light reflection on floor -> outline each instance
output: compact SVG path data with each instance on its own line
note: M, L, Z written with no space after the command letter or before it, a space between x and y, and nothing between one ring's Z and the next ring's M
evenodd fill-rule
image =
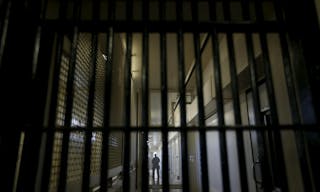
M162 178L160 173L160 178L158 179L156 175L154 180L152 176L152 171L150 171L149 176L149 191L152 192L162 192ZM171 176L169 181L170 185L169 183L170 192L182 192L182 187L181 180L179 180L175 177L173 177Z

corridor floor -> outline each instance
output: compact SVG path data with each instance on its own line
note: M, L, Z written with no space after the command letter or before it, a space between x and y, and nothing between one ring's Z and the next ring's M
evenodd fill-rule
M160 172L160 177L159 179L156 175L155 178L156 179L153 179L152 174L152 170L150 170L149 173L149 191L152 192L162 192L162 177ZM182 187L181 180L176 177L177 176L170 175L169 185L170 191L171 192L182 192Z

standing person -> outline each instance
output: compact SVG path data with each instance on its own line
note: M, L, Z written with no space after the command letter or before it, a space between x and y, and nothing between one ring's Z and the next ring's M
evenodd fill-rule
M160 164L159 166L160 160L157 156L158 155L154 154L154 158L152 159L152 163L153 177L154 181L155 179L155 168L157 171L158 181L159 179L159 172Z

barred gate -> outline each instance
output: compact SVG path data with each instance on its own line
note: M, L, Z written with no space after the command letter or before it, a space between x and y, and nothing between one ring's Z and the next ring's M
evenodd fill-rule
M260 0L94 0L26 0L22 1L6 0L0 2L0 20L1 120L0 148L1 152L1 191L193 191L319 191L320 168L317 154L320 144L318 125L320 110L318 86L320 74L318 53L320 41L318 18L314 1ZM152 142L161 155L161 182L156 185L150 182L151 176L149 161L153 152ZM180 182L174 184L172 173Z

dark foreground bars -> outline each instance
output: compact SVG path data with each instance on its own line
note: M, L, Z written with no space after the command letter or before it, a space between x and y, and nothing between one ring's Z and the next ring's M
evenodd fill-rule
M164 191L172 190L169 151L169 132L179 132L181 140L179 145L182 180L181 187L183 192L190 192L191 183L195 182L191 173L195 154L191 154L190 133L198 132L199 156L199 189L206 192L212 189L208 160L210 152L208 133L214 131L218 133L220 162L222 191L232 191L231 171L235 167L230 167L227 132L235 133L240 191L247 192L250 187L249 175L253 175L254 182L266 192L279 188L285 192L290 190L283 145L285 131L294 131L303 187L305 191L314 192L318 190L309 149L311 138L319 136L319 103L318 99L319 67L311 62L317 56L308 55L305 50L309 50L305 29L312 31L311 36L320 44L318 36L319 28L311 23L316 23L315 10L301 11L309 16L307 23L303 18L295 25L293 12L299 12L298 0L291 9L285 3L275 0L218 0L125 0L121 1L113 0L41 0L24 2L7 0L0 3L0 60L1 92L6 97L0 104L15 103L11 86L19 88L10 78L14 77L31 91L22 102L22 108L30 109L16 126L11 118L4 119L4 125L14 132L7 139L5 134L0 134L1 153L12 150L1 164L1 176L7 177L4 191L69 191L68 185L77 180L81 190L87 192L97 190L107 192L114 180L110 145L119 147L120 170L118 176L121 181L120 187L122 191L139 190L145 192L151 190L149 168L150 149L148 145L150 131L161 133L162 156L160 188ZM289 114L292 124L282 125L279 113L281 105L277 100L275 76L272 72L272 55L268 38L270 33L278 35L281 54L279 59L284 69L284 83L289 101ZM151 50L156 50L156 45L151 45L151 33L159 33L159 68L161 100L161 123L158 127L151 124L150 93L154 74L150 74ZM115 74L123 78L123 91L121 109L123 121L117 126L111 125L113 91L118 84L114 82ZM236 51L235 34L243 33L249 78L246 86L242 85ZM205 64L203 60L205 49L210 46L210 67L213 71L210 81L212 85L212 113L208 114L204 88ZM170 91L169 62L169 32L176 36L175 46L177 69L177 88ZM248 168L244 136L246 132L255 133L259 160L253 159L253 168ZM141 34L141 81L137 81L140 85L133 84L133 52L136 48L135 33ZM17 47L12 43L19 36L15 28L27 24L28 37L21 42L24 61L13 54ZM252 96L252 114L244 121L240 95L249 90ZM196 124L189 119L186 95L191 92L197 100ZM259 84L265 83L270 119L264 119ZM94 141L99 140L101 149L98 158L98 174L93 176ZM169 122L169 112L174 114L176 109L180 110L179 127ZM79 47L83 46L80 36L89 33L87 54ZM233 123L229 123L225 118L227 103L231 103ZM78 168L71 163L72 153L81 156ZM217 122L215 126L207 126L207 120L215 114ZM169 103L169 92L177 92L176 103ZM301 9L313 7L313 0L306 0ZM192 45L187 48L186 33L192 34ZM115 57L116 47L124 48L120 59ZM260 165L262 182L257 180L256 166ZM193 55L191 71L186 60L188 54ZM15 69L26 69L25 75L15 75ZM115 133L119 133L120 142L110 136ZM2 114L12 108L0 106ZM138 158L132 159L132 150L136 150ZM73 145L80 146L81 150L71 151ZM138 104L132 105L133 97L137 97ZM104 60L101 68L99 58L102 54ZM295 82L299 77L303 76L303 82ZM194 89L191 90L192 77L194 77ZM227 86L225 82L226 75L230 79ZM297 73L302 67L307 72ZM73 173L80 177L70 179ZM100 69L104 78L99 79ZM301 112L310 111L310 116ZM133 140L132 134L136 134L137 139ZM221 37L226 37L224 45ZM222 44L226 47L222 54ZM226 67L224 57L228 58ZM101 43L104 53L100 52ZM116 73L123 68L122 74ZM35 145L40 148L32 150Z

